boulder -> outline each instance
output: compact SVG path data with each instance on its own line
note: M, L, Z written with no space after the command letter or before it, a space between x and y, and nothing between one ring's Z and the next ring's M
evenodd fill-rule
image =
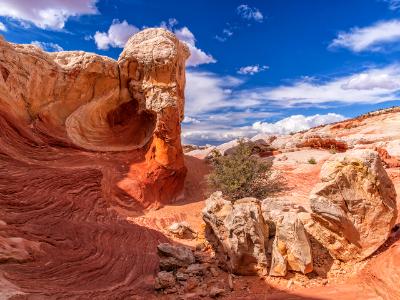
M168 243L162 243L157 246L158 253L160 257L160 269L163 270L169 271L177 269L177 268L189 266L195 262L195 257L193 253L189 248L182 246L174 246Z
M265 241L268 239L268 228L263 219L259 201L254 198L245 198L238 200L233 203L224 199L221 192L214 192L206 201L206 206L203 210L203 219L218 241L218 246L222 246L222 250L227 256L226 265L231 272L245 275L260 272L264 272L267 266Z
M174 288L176 284L176 280L174 274L171 272L162 271L158 273L155 282L155 288L156 290L165 289L169 289Z
M310 243L305 230L298 216L298 212L305 212L304 208L293 203L283 198L268 198L262 201L262 213L265 220L269 226L270 230L274 236L274 240L272 246L272 259L269 274L273 276L285 276L288 270L298 271L304 274L311 272L313 268L311 249Z
M331 256L342 261L361 260L369 256L375 251L386 241L397 218L396 195L394 186L384 168L377 152L370 150L352 150L354 151L333 155L322 167L320 176L322 181L315 186L310 195L311 214L301 212L299 215L308 233L321 243L330 252Z
M182 239L192 239L196 237L198 235L197 234L190 226L187 222L176 222L172 224L167 228L168 232L169 232L175 236Z

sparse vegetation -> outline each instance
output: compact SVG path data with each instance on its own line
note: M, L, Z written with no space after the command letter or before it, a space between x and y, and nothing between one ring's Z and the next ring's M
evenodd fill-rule
M317 162L315 158L313 157L311 157L308 161L309 164L314 164L312 165L317 164Z
M279 189L279 180L272 179L271 174L271 166L257 159L252 153L252 146L240 139L238 145L230 155L225 156L221 155L218 151L214 151L213 155L212 164L214 168L208 177L208 182L212 191L219 190L230 200L236 200L245 197L253 197L262 199L269 195L270 193Z

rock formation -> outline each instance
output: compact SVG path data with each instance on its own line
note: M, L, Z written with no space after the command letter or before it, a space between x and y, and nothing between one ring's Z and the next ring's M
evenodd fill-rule
M227 200L223 199L221 192L214 192L206 202L206 206L203 211L203 218L206 223L211 229L222 249L227 256L226 264L230 271L239 274L254 274L258 272L264 272L267 267L265 244L268 234L268 227L265 223L262 216L259 201L253 198L246 198L237 200L233 203Z
M393 184L383 167L378 153L370 150L356 150L349 152L332 156L322 167L320 176L322 181L315 186L310 196L312 214L299 213L307 231L323 245L327 248L333 257L344 261L355 260L361 260L369 256L383 244L388 237L397 217L396 194Z
M269 226L271 233L273 230L274 239L272 247L272 259L269 274L273 276L285 276L288 270L298 271L304 274L311 272L313 269L313 264L310 243L303 225L298 217L298 212L304 212L306 209L291 203L287 199L273 198L269 198L262 201L262 212L264 219Z
M0 39L0 215L2 235L0 251L1 258L0 273L21 292L29 294L34 293L36 298L95 299L126 299L142 293L157 268L156 244L167 240L161 233L126 221L126 215L139 214L146 208L172 202L181 194L186 171L180 140L180 123L183 118L185 75L185 61L189 54L187 47L171 33L163 29L147 29L130 38L118 61L95 54L75 51L70 52L46 53L34 46L12 44Z
M145 207L153 203L166 203L174 199L181 190L185 173L182 150L180 142L180 125L184 112L185 62L189 55L187 47L168 31L160 29L149 29L136 34L130 39L117 61L99 55L77 51L52 53L46 53L31 45L18 45L0 41L0 70L0 109L2 114L13 119L34 134L35 142L40 144L61 145L89 151L109 152L114 151L141 151L143 156L138 163L129 165L130 170L125 173L116 185Z

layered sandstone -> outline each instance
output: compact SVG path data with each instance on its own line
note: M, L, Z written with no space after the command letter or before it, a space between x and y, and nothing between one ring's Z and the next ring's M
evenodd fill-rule
M141 295L152 284L151 280L158 264L156 245L167 240L160 232L126 221L126 215L137 215L143 213L144 209L172 202L181 194L186 172L180 140L180 125L184 111L185 61L189 54L187 47L171 33L162 29L147 29L130 38L118 61L95 54L75 51L70 52L46 53L34 46L12 44L0 39L0 223L1 228L0 251L0 285L7 279L6 286L14 286L18 293L34 294L37 299L125 299Z
M88 151L108 152L137 150L143 152L143 158L139 164L131 164L130 169L116 185L145 206L154 203L165 203L174 199L182 188L185 171L180 136L180 123L183 119L184 109L185 61L189 55L187 47L168 31L161 29L147 29L133 36L128 42L118 61L99 55L77 51L53 53L46 53L32 45L18 45L0 41L0 110L9 117L14 118L33 133L43 143L61 144Z

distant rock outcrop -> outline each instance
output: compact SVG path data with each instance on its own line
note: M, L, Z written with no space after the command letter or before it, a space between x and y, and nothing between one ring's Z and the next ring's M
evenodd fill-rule
M385 242L397 218L396 193L394 186L383 167L378 153L370 150L354 150L349 152L332 156L321 168L321 183L317 184L311 193L310 198L312 214L304 213L299 214L307 231L325 247L327 248L333 257L344 261L361 260L369 256Z

